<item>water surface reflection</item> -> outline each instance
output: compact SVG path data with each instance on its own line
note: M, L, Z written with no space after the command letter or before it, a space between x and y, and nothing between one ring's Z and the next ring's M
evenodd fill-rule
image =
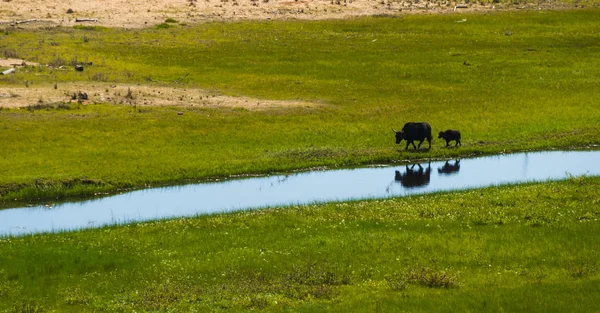
M0 210L0 233L13 235L93 227L109 224L240 210L285 205L372 198L384 198L441 191L482 187L501 184L558 179L581 175L600 175L600 151L548 152L526 153L429 163L404 166L385 166L301 173L162 188L146 189L100 199L60 204L50 208L43 206ZM432 174L431 168L438 168L437 174Z
M426 186L430 183L431 167L430 162L427 166L427 169L425 169L418 163L416 164L407 165L405 171L402 173L396 169L395 174L395 181L400 182L404 188L410 188ZM414 166L418 166L417 170Z
M442 167L438 168L438 172L439 174L450 175L458 173L460 169L460 160L458 159L452 162L450 161L446 161L444 165Z

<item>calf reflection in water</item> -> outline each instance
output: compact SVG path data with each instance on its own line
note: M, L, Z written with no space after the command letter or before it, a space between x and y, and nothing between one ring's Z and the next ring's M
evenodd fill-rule
M450 163L450 161L446 161L444 165L442 167L438 168L438 172L439 174L448 175L458 173L460 169L460 159L459 161L458 159L453 162L455 163Z
M418 187L423 186L427 186L430 182L431 168L429 163L426 170L419 164L414 164L410 166L406 165L406 172L402 173L399 171L395 171L395 181L400 182L403 187L408 188ZM418 166L417 170L414 166Z

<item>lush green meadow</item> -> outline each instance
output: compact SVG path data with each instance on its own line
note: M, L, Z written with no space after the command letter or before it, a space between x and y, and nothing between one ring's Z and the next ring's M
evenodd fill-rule
M71 81L204 88L218 94L280 100L301 100L315 103L319 106L251 110L245 108L139 107L106 104L88 105L69 104L35 109L0 109L0 141L4 150L0 159L0 200L89 194L101 191L198 180L234 174L261 173L319 166L338 166L426 158L450 157L535 149L582 147L600 143L600 23L597 9L579 10L375 17L330 21L258 21L227 23L216 22L190 26L130 30L87 27L32 30L6 29L0 33L0 52L43 64L66 65L61 69L38 66L0 78L0 87L20 86L47 87ZM444 150L442 141L435 139L431 151L404 152L404 145L395 145L391 127L398 129L407 121L428 121L436 132L450 128L462 130L464 147ZM74 60L94 63L83 72L76 72L68 64Z
M600 304L600 240L600 217L599 178L574 177L566 181L491 188L384 200L288 207L145 223L59 234L50 234L0 239L0 312L191 312L256 310L302 312L596 312Z
M0 108L0 207L12 206L17 201L79 196L145 186L195 181L229 175L283 171L319 166L339 166L558 148L582 148L600 145L600 10L580 10L368 17L348 20L212 23L132 30L92 27L0 30L0 54L56 66L37 66L0 78L0 88L22 86L52 88L71 81L104 84L134 84L183 88L203 88L215 94L277 100L301 100L319 105L254 110L246 108L153 107L105 104L48 104L19 109ZM600 223L600 178L574 177L569 180L391 199L289 207L133 224L73 232L0 239L0 312L192 312L253 310L307 312L595 312L600 305ZM436 132L453 127L463 132L463 148L447 149L436 139L431 150L404 151L404 144L396 146L390 127L399 128L407 121L428 121ZM74 60L94 63L77 73L68 64Z

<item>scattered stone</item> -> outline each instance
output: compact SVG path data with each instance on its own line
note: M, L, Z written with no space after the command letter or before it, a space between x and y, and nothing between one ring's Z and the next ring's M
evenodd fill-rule
M92 18L76 18L75 22L98 22L98 19Z

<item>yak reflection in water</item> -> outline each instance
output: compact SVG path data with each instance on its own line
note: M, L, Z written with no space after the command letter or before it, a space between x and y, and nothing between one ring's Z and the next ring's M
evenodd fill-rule
M446 161L444 165L442 167L438 168L438 173L443 175L447 175L456 174L459 172L460 168L460 160L456 159L453 163L450 163L450 161Z
M412 188L417 187L426 186L430 183L431 167L429 163L426 170L419 164L412 164L409 168L408 164L406 167L406 171L403 173L397 170L395 172L395 181L400 182L403 187L408 188ZM417 170L414 166L418 166Z

